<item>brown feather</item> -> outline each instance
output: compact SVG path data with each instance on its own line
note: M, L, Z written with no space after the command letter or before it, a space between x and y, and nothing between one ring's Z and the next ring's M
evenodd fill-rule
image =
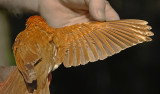
M89 35L85 35L87 36L84 36L85 40L87 41L88 47L87 49L89 53L88 56L89 54L89 61L95 61L95 59L99 57L98 56L94 43L94 42L90 36Z

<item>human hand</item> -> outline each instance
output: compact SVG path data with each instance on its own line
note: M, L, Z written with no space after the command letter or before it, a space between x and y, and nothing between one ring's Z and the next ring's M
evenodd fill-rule
M16 67L17 66L0 66L0 72L1 70L0 75L0 86L2 82L5 81L10 74Z
M108 1L104 0L39 0L38 10L40 14L46 21L49 25L55 28L59 28L64 26L73 25L73 24L85 22L97 20L98 21L118 20L119 20L119 17L115 10L111 7Z

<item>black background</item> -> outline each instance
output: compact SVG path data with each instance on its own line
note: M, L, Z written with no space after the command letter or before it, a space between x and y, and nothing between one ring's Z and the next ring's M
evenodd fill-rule
M147 20L152 27L152 31L156 34L151 38L154 38L152 42L140 44L125 50L120 53L106 59L102 61L98 61L93 63L90 63L84 66L66 68L62 65L56 70L52 74L53 76L50 88L52 94L160 94L160 87L159 89L160 81L160 60L159 62L160 57L159 52L160 54L160 18L159 20L160 14L160 0L109 0L114 9L116 10L122 19L140 19ZM25 20L33 14L21 15L15 17L11 15L8 15L11 24L11 28L13 32L11 32L11 40L13 44L15 38L20 31L24 30L25 26Z

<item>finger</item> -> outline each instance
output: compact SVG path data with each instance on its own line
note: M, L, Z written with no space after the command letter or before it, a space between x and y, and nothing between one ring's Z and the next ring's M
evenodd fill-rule
M60 2L66 6L72 9L77 9L84 10L88 10L88 3L87 5L88 0L59 0L59 2Z
M89 0L89 4L88 2L89 6L89 11L92 17L96 20L101 21L105 21L106 17L105 19L105 0ZM86 1L87 1L88 0L86 0Z
M119 16L115 10L113 9L108 1L104 2L106 3L105 10L105 15L106 21L113 20L119 20L120 19Z
M7 78L10 74L16 67L17 66L0 66L0 83L6 80Z

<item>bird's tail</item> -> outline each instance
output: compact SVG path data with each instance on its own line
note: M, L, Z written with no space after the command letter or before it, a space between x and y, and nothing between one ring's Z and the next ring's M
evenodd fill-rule
M50 83L46 82L46 85L43 89L39 90L34 90L34 91L33 93L29 93L28 88L27 90L27 86L23 78L23 77L19 71L17 67L9 76L3 83L0 83L0 94L50 94L49 89L49 84Z

